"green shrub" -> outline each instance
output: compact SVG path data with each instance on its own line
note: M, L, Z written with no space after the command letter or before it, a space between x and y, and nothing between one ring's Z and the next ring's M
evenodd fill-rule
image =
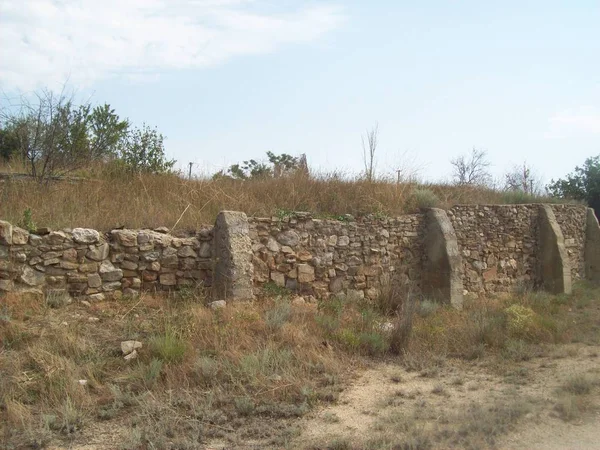
M273 331L281 328L290 319L292 310L290 303L280 302L275 305L274 309L267 310L265 320L267 327Z
M186 343L174 331L168 328L164 334L153 336L150 340L150 349L160 360L167 362L180 362L184 358L186 351Z
M413 190L413 194L417 208L430 208L437 207L441 203L438 197L431 189L425 188L422 188Z

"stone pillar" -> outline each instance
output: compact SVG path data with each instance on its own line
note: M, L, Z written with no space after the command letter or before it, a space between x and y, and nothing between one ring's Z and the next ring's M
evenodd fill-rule
M214 231L214 254L215 260L214 275L214 294L218 299L231 300L249 300L253 298L253 272L251 242L249 235L249 226L246 214L242 212L222 211L217 215Z
M553 211L549 205L540 205L539 221L538 262L539 278L542 288L547 291L556 294L570 294L572 289L571 273L569 259L565 248L563 235Z
M586 232L584 252L584 256L585 276L588 280L597 282L600 281L600 227L598 221L592 208L587 208L586 228Z
M453 306L460 309L463 301L463 272L462 259L459 252L455 231L445 211L441 209L431 208L426 212L425 247L425 257L422 281L422 291L425 296L444 303L449 303Z

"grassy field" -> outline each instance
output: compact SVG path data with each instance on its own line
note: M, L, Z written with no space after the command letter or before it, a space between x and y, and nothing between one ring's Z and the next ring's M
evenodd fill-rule
M443 399L450 390L464 385L475 364L488 374L522 381L521 365L551 354L566 344L600 346L600 289L580 283L572 296L552 296L534 291L511 296L469 300L461 312L426 300L400 298L396 293L388 293L375 303L330 301L326 303L309 303L269 284L261 298L253 303L227 305L224 309L210 309L201 295L189 291L162 298L150 296L89 304L8 294L0 299L0 422L2 448L38 448L96 443L97 448L147 449L198 448L208 444L230 448L266 447L273 448L439 448L463 441L473 448L492 447L496 439L507 432L537 404L522 397L500 397L494 404L480 403L479 408L491 408L492 415L473 410L463 418L447 413L447 427L427 427L427 415L405 417L382 407L365 442L324 435L309 445L303 438L307 418L328 405L333 405L359 372L382 363L403 370L402 374L387 377L398 388L407 376L433 383L427 387L433 397ZM564 421L576 420L596 409L591 399L597 393L599 376L581 373L565 380L552 408ZM120 342L133 339L143 343L136 359L125 361ZM384 399L388 406L416 394L403 390ZM457 368L451 377L440 377L450 367ZM319 422L336 421L335 414Z
M36 225L56 228L81 226L105 230L119 226L135 228L163 226L171 227L181 218L178 229L197 229L203 224L212 224L220 210L234 210L243 211L252 216L275 216L286 211L309 211L320 217L335 217L345 214L361 215L372 214L392 216L415 212L421 207L437 206L447 208L455 204L472 204L523 203L555 200L547 198L536 198L517 192L503 192L480 187L413 183L397 183L386 180L366 181L333 174L316 175L312 177L296 176L245 181L224 179L214 180L208 179L186 180L175 175L157 175L115 176L97 171L83 173L77 180L52 182L41 185L24 178L0 178L0 218L15 223L22 222L27 210Z

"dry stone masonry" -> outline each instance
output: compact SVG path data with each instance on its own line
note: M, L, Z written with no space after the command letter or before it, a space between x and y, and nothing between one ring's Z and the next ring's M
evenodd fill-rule
M152 230L113 230L105 234L89 229L40 230L34 234L0 220L0 291L66 291L72 296L91 300L192 286L212 287L214 300L252 299L260 287L268 283L322 299L336 296L374 299L389 282L410 286L411 291L460 307L464 295L507 292L526 286L561 292L569 292L571 280L582 278L600 280L600 228L592 211L580 205L458 205L447 211L432 209L395 218L368 216L357 220L345 215L341 220L316 218L307 213L293 213L281 217L249 218L243 213L226 211L219 214L214 228L206 228L189 237L173 237L163 228Z
M126 295L136 295L142 290L160 290L200 283L210 285L212 276L212 229L203 229L195 237L181 238L150 230L114 230L104 235L95 230L80 228L51 231L42 235L31 233L0 220L0 291L25 290L36 292L42 290L65 290L73 296L85 296L93 300Z
M403 282L411 282L416 289L420 289L423 257L423 232L424 216L420 214L408 215L393 219L369 217L356 221L347 216L340 220L317 219L306 213L296 213L285 217L259 218L249 218L254 268L254 281L258 284L270 282L282 287L323 298L339 294L374 299L379 293L383 284L387 283L392 274Z

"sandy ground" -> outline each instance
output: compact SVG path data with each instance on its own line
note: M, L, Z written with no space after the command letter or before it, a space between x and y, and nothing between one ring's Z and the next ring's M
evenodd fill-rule
M397 364L389 363L377 365L358 375L353 383L344 390L337 404L313 411L307 417L300 419L303 431L289 447L301 449L324 449L337 440L343 439L357 444L379 432L387 417L417 417L419 426L431 429L440 426L452 427L454 422L467 417L473 405L487 406L499 401L525 401L532 405L532 411L521 417L508 433L499 437L491 447L502 449L600 449L600 397L597 391L590 398L590 406L584 414L571 421L564 421L555 410L558 387L572 375L585 374L600 380L600 347L571 345L554 347L549 355L513 365L505 370L490 366L489 361L469 362L448 360L443 366L427 373L409 372ZM83 435L68 447L54 445L51 449L103 450L118 449L128 440L129 430L114 424L97 423L86 428ZM204 447L206 449L225 449L229 447L215 443ZM266 448L258 443L248 443L244 448L251 449ZM433 448L462 448L434 443Z
M317 411L306 420L303 435L295 442L299 448L324 448L341 438L356 443L375 434L378 426L390 414L419 417L419 425L432 428L438 424L452 425L453 420L460 420L461 415L467 416L471 405L491 405L498 401L523 399L532 404L532 411L521 418L508 434L499 438L493 447L504 449L600 449L600 411L596 407L600 405L597 394L588 400L593 403L588 411L577 419L567 422L560 418L554 407L557 400L557 389L567 379L577 374L587 374L598 379L600 375L600 359L597 347L571 346L556 347L551 355L518 364L514 369L500 375L482 363L449 362L433 376L427 377L415 372L408 372L397 365L385 364L367 370L342 395L338 404Z

